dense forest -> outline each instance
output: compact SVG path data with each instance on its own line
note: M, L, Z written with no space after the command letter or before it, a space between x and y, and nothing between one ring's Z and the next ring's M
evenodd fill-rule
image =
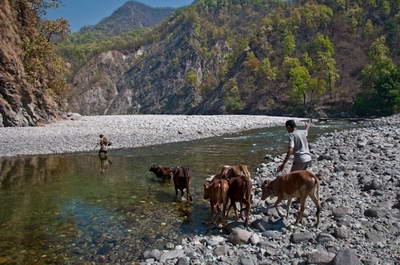
M190 90L198 94L196 101L193 96L187 103L192 105L191 109L175 110L179 113L248 113L321 115L325 113L336 115L340 112L362 115L386 115L399 111L400 103L398 54L399 56L400 0L369 0L365 1L335 0L280 1L276 0L198 0L192 5L178 10L164 22L150 29L129 32L109 38L98 39L78 34L59 44L59 51L72 63L75 73L97 55L105 51L116 50L129 54L143 47L155 45L144 53L140 59L131 63L130 71L138 64L145 69L149 63L145 58L150 58L170 43L179 38L174 47L177 51L171 56L166 55L172 51L163 50L158 63L163 68L177 67L185 71L181 90ZM137 70L136 75L146 75L134 85L152 86L156 90L163 90L152 77L157 75ZM202 67L193 66L187 70L187 56L200 59ZM156 111L152 110L143 112L174 112L170 103ZM216 97L222 100L217 107L203 107ZM138 109L129 113L142 112Z

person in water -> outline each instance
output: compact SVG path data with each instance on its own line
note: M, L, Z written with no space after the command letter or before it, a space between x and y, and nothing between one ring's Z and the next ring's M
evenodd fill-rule
M111 144L111 142L102 134L100 134L99 137L99 143L98 143L100 146L99 154L105 154L103 155L107 154L108 149L108 146L112 145Z
M306 123L306 127L305 130L298 130L294 120L288 120L285 124L287 130L289 134L288 150L285 158L280 166L278 166L278 173L284 169L286 163L292 154L294 155L293 165L290 172L298 170L305 170L311 166L311 156L307 139L308 133L310 127L310 123Z

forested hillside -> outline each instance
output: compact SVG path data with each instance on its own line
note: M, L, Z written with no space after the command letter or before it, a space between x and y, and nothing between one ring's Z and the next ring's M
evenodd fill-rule
M319 0L297 1L262 0L198 0L193 5L178 10L164 22L149 30L138 32L131 32L84 46L59 46L62 52L76 67L70 82L73 86L70 95L71 108L86 114L175 113L259 113L279 115L287 114L306 115L387 115L399 110L400 98L398 57L399 53L400 0Z

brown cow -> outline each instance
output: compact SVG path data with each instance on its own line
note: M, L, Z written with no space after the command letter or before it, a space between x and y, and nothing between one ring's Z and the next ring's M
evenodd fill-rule
M251 180L251 176L247 165L243 165L241 164L239 165L235 165L231 166L227 165L223 166L219 175L223 176L229 179L234 177L242 175L247 177Z
M250 212L251 208L251 193L252 185L251 181L247 176L241 175L237 175L229 179L228 197L230 201L230 204L227 211L226 215L227 217L232 206L234 209L235 215L237 219L237 213L236 202L240 202L240 205L244 204L246 206L245 211L246 211L245 216L245 226L247 226ZM239 212L241 213L243 209Z
M178 197L178 190L182 191L181 192L181 198L184 194L184 189L186 189L187 199L188 200L192 201L192 197L190 193L191 178L192 172L190 168L182 168L178 167L172 169L173 174L173 178L176 194L176 200Z
M301 207L295 223L295 224L302 223L302 219L304 214L305 202L309 195L317 207L317 217L316 226L318 226L320 221L320 213L321 209L319 196L320 182L318 178L312 173L304 170L294 171L288 174L285 174L277 177L275 180L271 181L266 180L262 186L262 200L264 200L268 197L277 196L278 198L274 205L278 213L281 217L283 216L279 211L277 206L281 201L287 199L288 201L287 208L287 212L286 219L288 216L291 202L292 198L300 198Z
M222 207L222 217L225 217L226 207L228 200L228 195L229 183L227 179L220 178L218 177L214 177L210 183L204 184L204 199L210 199L211 214L216 217L221 211L221 205Z
M155 175L159 178L166 180L167 179L171 179L171 178L173 175L173 168L169 167L162 167L154 165L152 165L149 170L151 172L155 173Z

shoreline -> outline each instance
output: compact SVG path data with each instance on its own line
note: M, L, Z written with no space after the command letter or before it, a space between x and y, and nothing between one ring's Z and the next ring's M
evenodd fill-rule
M298 121L305 120L305 118L286 117L258 115L111 115L107 116L82 116L72 120L63 120L36 127L0 127L0 158L7 158L23 156L59 154L71 154L81 152L97 152L99 148L96 144L99 134L104 134L112 143L108 150L134 148L176 142L189 141L256 129L278 126L284 126L285 120L292 119Z

